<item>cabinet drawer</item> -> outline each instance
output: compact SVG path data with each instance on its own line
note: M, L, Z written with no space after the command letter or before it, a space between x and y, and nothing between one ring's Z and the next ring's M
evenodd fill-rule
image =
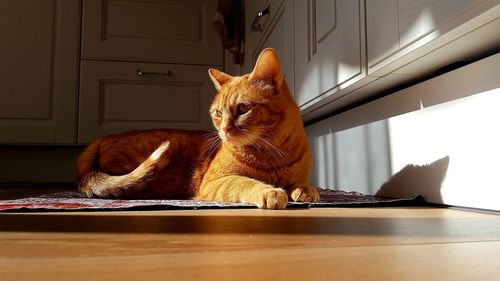
M216 11L217 1L203 0L169 1L155 0L84 0L83 5L82 28L82 58L103 60L177 63L207 65L222 65L222 49L219 38L212 26L212 21Z
M207 72L208 66L194 66L115 62L89 61L82 61L81 67L78 139L80 143L86 143L97 137L113 133L139 129L166 128L191 129L208 129L212 127L208 114L208 108L212 98L210 81Z

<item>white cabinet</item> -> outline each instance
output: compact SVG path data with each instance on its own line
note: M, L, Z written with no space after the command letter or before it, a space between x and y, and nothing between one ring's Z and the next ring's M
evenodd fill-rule
M153 0L84 0L83 5L82 28L82 59L125 61L158 62L209 65L222 65L222 54L220 46L220 41L212 25L218 1L208 0L191 0L175 1Z
M223 61L223 53L220 41L212 25L218 1L208 0L167 1L163 0L84 0L82 18L82 38L78 138L78 143L87 143L98 137L113 133L142 129L166 128L189 129L208 129L212 127L208 113L208 108L212 98L208 72L209 67L221 68Z
M80 98L79 105L79 125L78 142L87 143L97 137L109 134L137 129L166 128L197 129L205 129L210 127L211 123L207 111L212 98L209 80L207 76L207 67L165 64L97 61L82 61L81 68Z
M470 24L471 20L499 4L498 0L379 0L366 0L367 45L368 65L370 75L380 70L404 56L410 54L413 60L419 53L409 54L420 49L436 48L436 44L443 40L442 44L449 41L444 35L464 24ZM375 75L385 75L387 70ZM456 37L460 31L455 31Z
M211 96L207 95L208 81L207 68L212 67L222 68L223 60L220 40L211 25L217 6L217 0L203 0L168 1L160 0L44 0L6 0L0 2L0 60L2 64L0 71L0 143L65 144L85 143L98 136L118 131L164 127L191 129L210 128L207 110ZM147 72L170 72L168 77ZM137 69L142 69L145 75L137 76ZM79 64L82 69L79 82Z
M340 112L391 93L395 89L430 77L442 68L467 63L492 53L498 50L500 39L500 0L367 0L363 1L345 0L328 1L324 0L295 1L295 85L296 99L301 109L304 121L309 122Z
M367 22L368 65L371 67L386 58L394 52L411 44L438 29L444 24L455 17L459 16L464 12L473 7L479 4L482 0L442 0L438 1L432 0L366 0Z
M295 1L295 97L299 106L306 107L316 102L326 95L330 95L348 82L363 75L361 38L362 34L360 20L360 2L352 0L308 0L308 1Z
M0 1L0 55L0 143L74 143L76 133L76 100L77 94L80 5L79 0L54 0L50 1L26 0Z
M292 94L294 91L294 62L293 41L294 35L293 24L294 26L293 12L294 0L269 0L267 1L246 1L246 24L245 22L246 34L245 61L243 69L243 73L249 73L252 69L260 53L264 48L271 47L276 50L280 58L281 68ZM258 13L265 11L263 16L259 17ZM255 21L254 28L251 27Z

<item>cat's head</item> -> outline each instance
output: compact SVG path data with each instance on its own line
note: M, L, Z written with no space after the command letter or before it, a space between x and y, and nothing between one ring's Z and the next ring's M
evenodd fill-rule
M233 146L258 145L259 142L279 139L280 133L286 130L293 130L297 117L300 119L299 111L291 96L280 68L280 64L276 52L269 48L262 51L252 72L243 76L231 76L215 69L210 69L209 74L218 92L209 110L210 115L222 141Z

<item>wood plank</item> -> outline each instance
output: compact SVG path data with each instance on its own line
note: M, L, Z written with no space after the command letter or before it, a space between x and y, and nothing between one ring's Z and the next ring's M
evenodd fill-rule
M500 216L445 209L415 208L380 208L344 209L333 209L290 210L282 211L256 210L217 210L195 211L78 213L32 214L0 214L0 258L20 258L97 257L109 256L184 253L228 251L242 251L309 248L313 249L369 246L425 244L500 240Z
M500 242L418 245L309 249L284 249L240 251L216 251L187 254L183 253L135 256L128 255L105 257L81 257L34 259L21 259L0 260L0 270L3 280L116 280L141 280L174 278L178 280L250 280L274 279L287 280L458 280L490 280L499 273L500 262L497 258L500 253Z
M461 210L438 208L326 208L278 211L252 209L234 210L148 211L124 212L62 213L0 214L0 280L139 280L174 278L178 280L262 279L353 280L492 280L499 272L500 262L497 258L500 253L500 215L469 212Z

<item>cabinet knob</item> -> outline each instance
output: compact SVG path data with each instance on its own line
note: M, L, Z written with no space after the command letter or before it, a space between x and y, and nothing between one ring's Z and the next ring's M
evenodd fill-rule
M171 76L172 74L170 70L168 70L165 72L146 72L139 69L137 69L137 75L142 77L143 76L148 75L163 76L168 77L166 76Z
M259 21L263 16L271 14L270 13L270 6L269 4L266 8L261 11L257 13L251 25L251 30L255 32L256 31L261 31L262 29L262 27Z

